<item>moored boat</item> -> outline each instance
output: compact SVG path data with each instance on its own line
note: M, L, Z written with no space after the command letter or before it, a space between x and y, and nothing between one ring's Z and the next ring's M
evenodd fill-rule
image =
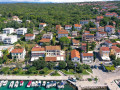
M43 81L42 86L45 86L46 85L46 81Z
M61 89L64 88L64 84L65 83L61 82L57 84L57 88Z
M35 87L38 87L38 81L35 81Z
M31 86L32 87L34 87L36 83L34 82L36 81L32 81Z
M2 81L0 81L0 87L2 87Z
M18 87L19 83L19 81L16 81L14 86L15 88Z
M27 85L27 87L30 87L32 82L33 81L29 81Z
M24 81L20 81L20 86L23 86L24 85Z
M7 85L8 81L9 80L5 80L5 82L4 80L2 85L5 86Z
M38 84L39 88L41 85L41 81L39 81Z
M9 86L9 88L13 88L14 84L14 80L13 82L12 80Z
M46 88L50 88L51 86L50 82L47 82L46 84Z
M52 87L56 87L56 81L53 81L52 83Z

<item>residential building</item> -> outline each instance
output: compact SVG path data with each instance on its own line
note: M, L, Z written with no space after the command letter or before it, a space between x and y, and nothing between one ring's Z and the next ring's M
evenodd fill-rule
M90 34L90 31L85 31L84 34Z
M75 39L72 39L72 42L73 46L79 46L80 45L80 41Z
M104 15L107 17L114 17L112 16L118 17L118 14L114 12L110 13L111 12L108 12Z
M32 48L31 53L31 61L38 60L40 56L41 57L45 57L45 52L46 54L45 48L37 45L36 46Z
M35 34L25 34L25 40L27 41L36 39L35 38Z
M85 51L86 52L87 51L86 46L87 48L87 44L85 43L81 43L81 50Z
M79 51L78 51L74 49L74 50L71 51L71 59L73 62L77 62L80 63L80 55Z
M112 42L109 40L107 40L103 43L105 43L107 47L111 47L112 46Z
M72 25L65 25L65 30L71 30L72 29Z
M89 64L93 62L94 60L94 58L93 53L82 53L81 55L82 59L82 63Z
M43 45L45 43L46 44L50 44L51 40L50 42L50 39L42 38L40 41L40 45Z
M12 50L11 53L12 59L15 59L19 61L23 61L25 58L26 52L24 48L16 48Z
M15 28L4 28L3 30L3 34L11 34L15 32L14 29Z
M90 31L96 31L98 29L96 28L89 28Z
M96 20L99 21L100 21L105 17L101 16L97 16Z
M94 22L94 23L97 28L100 27L100 22Z
M16 42L17 42L17 35L10 35L6 37L5 37L3 41L4 44L12 44Z
M84 41L93 42L94 40L94 34L83 34L82 37L83 42Z
M0 42L4 42L2 41L8 36L5 34L0 34Z
M97 30L101 32L104 32L104 29L106 28L102 27L98 27L98 29Z
M110 57L109 56L110 52L109 47L101 47L99 52L102 60L106 61L110 61Z
M118 30L118 35L120 35L120 30Z
M105 31L109 34L114 34L115 32L115 27L111 25L106 25L105 27Z
M45 23L40 23L39 25L39 29L42 29L48 25Z
M105 39L103 38L107 37L107 33L105 32L96 32L96 39L98 40Z
M61 30L62 28L62 26L60 25L56 25L56 30Z
M72 37L77 37L78 33L77 35L77 31L72 31Z
M21 21L18 16L13 16L12 19L13 21L17 21L18 23L22 23L22 19Z
M65 52L61 50L61 47L59 46L47 46L45 47L46 51L46 54L45 61L64 61L65 59Z
M82 25L80 24L74 24L74 29L78 30L79 32L82 28Z
M60 39L62 37L68 37L68 31L66 30L59 30L58 33L58 39Z
M18 29L17 30L17 34L20 35L25 35L27 32L27 28L20 28Z
M89 20L81 20L80 23L82 25L90 23L89 22Z
M48 32L45 34L43 34L42 38L47 39L48 39L52 40L53 36L52 32Z
M116 46L112 46L110 51L110 55L115 55L115 59L116 59L120 58L120 48Z

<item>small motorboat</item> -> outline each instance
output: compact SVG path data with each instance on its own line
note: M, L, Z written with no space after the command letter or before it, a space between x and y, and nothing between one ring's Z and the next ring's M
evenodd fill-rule
M20 81L20 86L23 86L24 85L24 81Z
M0 81L0 87L2 87L2 81Z
M3 86L6 86L8 82L8 80L4 80L6 81L3 81Z
M46 85L46 81L43 81L42 86L45 86Z
M15 88L18 87L19 83L19 81L16 81L14 86Z
M9 86L9 88L13 88L14 84L14 80L13 82L12 80Z
M64 84L65 83L61 82L57 84L57 88L60 89L64 88Z
M29 81L27 85L27 87L30 87L32 82L33 81Z
M52 84L53 87L56 87L56 81L53 81Z
M35 87L38 87L38 81L35 81Z
M46 84L46 88L50 88L51 86L50 82L47 82Z
M38 84L39 88L41 85L41 81L39 81Z
M34 87L36 83L34 82L36 81L32 81L31 86L32 87Z

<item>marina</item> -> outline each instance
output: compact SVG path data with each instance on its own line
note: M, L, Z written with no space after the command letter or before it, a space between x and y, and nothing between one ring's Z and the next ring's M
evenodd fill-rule
M63 89L61 90L77 90L75 89L67 83L64 84L63 81L39 81L41 80L37 81L39 80L34 81L30 81L24 80L26 81L7 81L6 85L4 86L3 87L3 82L0 88L0 90L4 90L2 89L6 90L10 90L8 89L12 90L16 89L17 90L40 90L38 89L43 90L57 90L61 88ZM4 81L3 80L1 81L0 82L0 83Z

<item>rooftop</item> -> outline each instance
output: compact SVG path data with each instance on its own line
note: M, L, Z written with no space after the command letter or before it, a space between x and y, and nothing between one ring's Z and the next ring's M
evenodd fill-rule
M74 50L71 51L71 58L77 57L80 58L80 54L79 51L78 51L74 49Z

